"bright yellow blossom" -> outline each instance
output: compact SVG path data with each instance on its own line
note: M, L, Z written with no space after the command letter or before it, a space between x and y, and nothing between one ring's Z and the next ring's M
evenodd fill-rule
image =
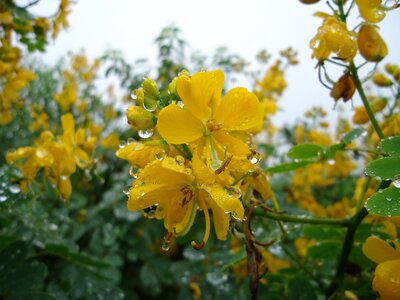
M323 17L324 20L322 25L318 29L316 36L310 41L310 46L313 51L313 55L311 56L321 61L327 59L333 52L341 59L345 61L351 61L355 56L357 52L357 46L356 33L348 30L345 23L341 22L337 18L324 14L318 13L315 15Z
M224 76L221 70L206 72L199 72L190 77L184 74L176 80L176 89L184 104L183 108L176 104L169 105L159 113L157 127L161 136L170 144L179 144L196 143L201 156L206 146L205 154L208 163L212 165L213 169L217 169L225 158L224 154L229 153L241 157L245 157L250 154L248 145L234 135L235 131L246 131L259 125L263 118L263 108L256 96L244 88L235 88L227 92L221 101Z

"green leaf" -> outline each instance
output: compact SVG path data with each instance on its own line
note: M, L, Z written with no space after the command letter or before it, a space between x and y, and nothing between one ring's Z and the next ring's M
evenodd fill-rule
M323 151L323 147L320 146L315 144L300 144L295 146L289 150L288 155L291 159L297 159L301 160L314 159L318 158Z
M394 136L382 140L380 141L379 146L382 153L387 154L391 156L400 156L400 136Z
M310 163L314 162L313 161L301 160L303 161L287 163L282 163L282 164L264 169L265 172L272 173L282 173L292 171L303 167Z
M302 232L304 236L312 239L319 240L330 240L341 239L343 236L343 230L330 226L317 225L313 225L311 226L305 226L302 228Z
M345 147L345 144L343 143L338 143L340 144L335 144L327 148L326 149L324 154L324 158L327 159L333 159L338 151L342 151Z
M400 175L400 157L385 157L387 158L383 158L375 160L369 163L365 169L365 173L370 176L375 177L379 177L383 180L387 180L394 179Z
M380 190L367 199L365 206L369 213L375 214L375 215L391 217L392 216L400 216L400 189L392 186L383 190Z
M319 244L314 246L313 246L308 249L307 256L314 259L325 260L332 260L336 259L340 252L340 244L337 242L323 242Z
M26 243L18 241L10 245L0 253L0 264L1 268L0 277L0 295L11 295L22 291L26 295L31 292L40 292L43 286L44 280L47 275L47 267L42 263L35 261L30 262L25 260L28 251L28 247ZM24 299L28 299L26 296Z
M318 298L317 297L314 291L315 289L310 283L307 279L298 277L294 277L296 278L291 279L288 286L288 299L291 300L315 300Z
M351 130L351 131L343 135L342 140L345 144L349 144L355 139L367 133L366 129L362 127L358 127Z

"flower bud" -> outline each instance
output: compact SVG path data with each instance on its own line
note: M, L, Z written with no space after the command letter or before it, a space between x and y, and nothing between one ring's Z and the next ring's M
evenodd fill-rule
M143 88L139 88L135 90L135 100L138 105L143 105L144 101L144 92Z
M385 68L386 72L390 74L394 74L395 70L399 67L396 64L388 63L385 66Z
M376 28L372 25L364 24L359 31L357 41L359 49L361 54L367 61L374 62L378 62L384 58L388 53L388 49L385 42L379 34Z
M373 111L374 112L379 112L383 110L386 106L387 104L387 100L384 98L378 98L372 103L371 108Z
M156 83L153 79L146 77L145 78L142 84L143 89L145 94L149 95L150 96L155 99L157 99L159 95L159 91Z
M364 124L368 122L369 121L369 117L364 107L362 106L360 106L355 109L355 112L353 116L353 122L356 124Z
M400 80L400 67L397 67L395 71L393 72L393 76L395 79L395 80L399 82Z
M374 83L378 86L383 87L387 87L392 85L392 81L387 77L383 74L381 73L375 73L372 78Z
M143 130L150 129L154 127L156 122L155 116L151 113L147 111L143 108L138 106L133 105L128 108L128 109L126 113L127 118L130 125L132 125L135 130Z
M331 91L330 96L334 98L337 102L341 97L345 103L346 102L350 99L351 99L355 92L356 88L356 86L353 77L349 74L344 74L344 75L339 78L339 79L334 85Z

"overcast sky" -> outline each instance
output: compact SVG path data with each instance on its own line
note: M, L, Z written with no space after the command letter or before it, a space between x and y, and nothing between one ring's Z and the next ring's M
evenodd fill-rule
M279 50L291 46L299 52L300 65L289 69L287 74L288 88L280 102L283 111L276 116L276 123L281 124L301 116L303 111L313 105L322 105L329 111L334 104L329 97L329 92L320 85L317 79L317 73L314 67L316 62L311 59L311 51L308 45L310 40L315 34L321 20L311 15L318 10L329 12L323 0L315 5L305 5L296 0L250 0L246 1L232 0L204 0L200 1L166 0L77 0L72 9L72 13L69 18L70 28L62 32L55 42L51 42L43 59L48 62L53 62L70 51L77 52L82 49L92 58L99 56L108 48L121 49L130 63L139 58L148 57L154 65L157 51L153 41L162 28L172 23L176 24L182 31L185 39L189 42L190 50L199 50L210 55L218 46L226 46L231 50L245 58L252 59L260 49L267 49L270 53L277 54ZM400 10L392 12L380 23L381 33L388 45L390 53L386 61L400 63ZM42 0L34 10L45 15L51 15L57 7L58 0ZM361 100L354 98L355 105L359 105ZM350 111L352 106L348 102L347 106ZM332 115L337 115L336 110Z

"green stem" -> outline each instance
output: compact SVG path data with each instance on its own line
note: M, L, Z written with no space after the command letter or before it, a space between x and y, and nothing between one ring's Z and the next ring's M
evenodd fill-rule
M368 177L365 183L364 183L360 198L358 200L356 208L357 211L360 210L363 204L364 197L368 189L369 183L370 185L371 177Z
M351 74L355 82L356 86L356 88L360 96L367 113L374 129L378 135L380 139L384 139L384 135L379 125L371 108L368 101L363 89L362 84L358 75L357 69L354 63L355 62L351 62L349 67L350 69Z
M350 220L346 218L344 219L324 218L306 217L302 217L286 215L273 212L254 210L254 215L267 218L278 221L293 223L311 224L330 225L341 226L345 227L349 226Z
M337 289L343 292L344 288L344 278L347 261L353 246L355 233L358 227L361 222L368 214L367 210L363 207L351 218L348 227L340 256L339 255L338 263L335 276L327 292L327 298L334 294Z

